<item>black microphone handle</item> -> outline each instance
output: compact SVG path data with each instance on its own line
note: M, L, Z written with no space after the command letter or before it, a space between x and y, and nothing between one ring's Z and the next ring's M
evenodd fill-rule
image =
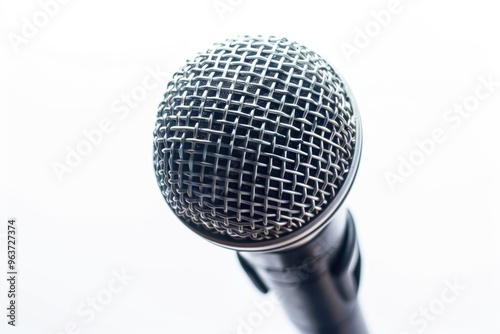
M280 301L288 316L303 334L368 334L367 330L359 305L357 296L360 279L361 265L361 260L353 218L348 210L341 209L321 231L311 239L296 247L289 249L271 252L238 252L240 262L250 278L261 291L266 293L271 289Z

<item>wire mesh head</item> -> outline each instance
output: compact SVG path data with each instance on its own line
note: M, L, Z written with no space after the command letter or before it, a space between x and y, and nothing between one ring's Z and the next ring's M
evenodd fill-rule
M248 244L278 239L291 234L312 223L315 218L335 201L342 201L336 197L353 167L353 156L357 147L357 112L347 87L331 66L317 54L298 44L285 39L243 36L219 44L190 60L174 75L159 107L154 135L154 165L158 183L167 202L181 220L200 234L221 242Z

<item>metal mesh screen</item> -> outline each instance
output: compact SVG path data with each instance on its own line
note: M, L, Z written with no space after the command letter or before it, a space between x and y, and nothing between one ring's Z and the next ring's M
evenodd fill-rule
M298 44L285 39L242 36L213 46L209 51L200 54L175 73L160 104L154 134L154 164L158 183L167 202L185 224L194 225L204 233L245 242L275 239L298 230L307 224L333 200L349 171L356 139L355 115L343 83L329 64L315 53Z

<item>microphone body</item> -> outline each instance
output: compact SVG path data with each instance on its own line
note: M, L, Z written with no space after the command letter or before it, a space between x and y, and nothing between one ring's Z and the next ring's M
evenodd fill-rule
M290 320L305 334L368 334L357 297L360 280L361 266L361 260L353 218L350 212L345 209L340 209L326 226L308 240L291 248L269 252L239 252L238 257L242 266L256 286L262 292L273 291L281 303Z
M236 251L241 264L251 279L262 292L275 291L290 319L304 334L368 334L357 299L361 268L361 259L352 215L342 205L354 181L361 155L362 131L358 109L349 87L335 69L316 53L297 43L273 37L241 36L218 44L188 61L173 77L159 107L154 135L153 158L157 181L166 202L183 223L195 233L213 243Z

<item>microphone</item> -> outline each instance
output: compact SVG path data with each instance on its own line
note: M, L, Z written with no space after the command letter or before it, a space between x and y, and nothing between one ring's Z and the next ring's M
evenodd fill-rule
M195 233L213 243L236 251L241 265L258 289L263 292L274 291L290 319L302 333L368 334L357 299L361 268L361 259L352 215L342 205L354 181L360 159L362 140L361 123L357 106L347 84L334 68L316 53L297 43L283 38L256 36L240 36L217 44L187 62L173 77L159 106L154 133L154 168L159 187L168 205L183 223Z

